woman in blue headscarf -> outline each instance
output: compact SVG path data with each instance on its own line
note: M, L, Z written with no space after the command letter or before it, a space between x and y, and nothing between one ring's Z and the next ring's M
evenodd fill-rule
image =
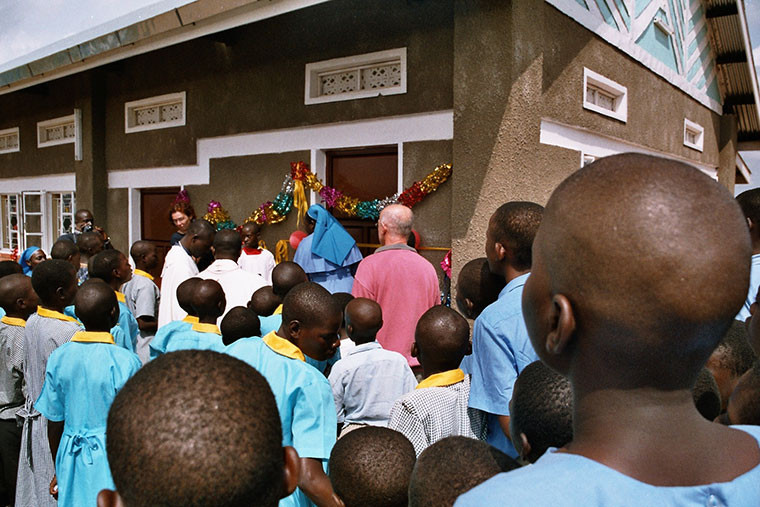
M302 240L298 247L293 260L303 268L311 281L318 283L332 293L341 292L351 292L356 268L362 257L354 239L332 215L329 211L319 204L314 204L307 211L307 227L311 233Z
M30 277L32 276L32 271L36 265L46 260L46 255L43 250L36 246L33 246L26 249L22 254L18 261L18 262L22 267L23 273Z

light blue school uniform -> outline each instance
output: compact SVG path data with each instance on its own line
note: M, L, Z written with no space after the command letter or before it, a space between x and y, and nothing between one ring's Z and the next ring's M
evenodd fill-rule
M225 347L223 343L221 333L215 324L193 323L189 329L182 331L176 332L166 344L165 351L167 353L182 350L210 350L218 352L224 352Z
M488 306L475 321L473 332L472 354L466 366L471 375L471 387L468 406L486 412L488 431L487 442L514 458L518 456L512 444L503 432L498 420L499 415L509 416L509 405L515 380L521 371L529 364L539 359L530 342L522 313L521 303L523 288L529 274L524 274L510 281L500 293L497 301Z
M260 332L263 337L271 332L277 332L281 326L282 320L282 314L274 314L269 316L259 316L260 326Z
M754 254L751 259L751 263L750 282L747 297L741 309L735 318L737 320L745 321L750 315L749 308L755 301L760 283L760 254Z
M314 367L318 370L324 375L327 371L329 366L330 370L336 362L341 359L340 349L338 349L333 356L325 360L321 361L311 358L310 356L304 355L306 363Z
M58 506L94 506L98 492L105 488L114 489L106 454L105 441L106 424L109 408L117 393L130 377L142 366L137 355L114 345L113 339L109 333L94 333L83 331L75 334L71 341L62 345L51 354L46 367L45 382L41 393L35 404L35 409L50 421L65 421L63 434L55 461L56 472L59 489Z
M304 362L304 355L295 345L273 333L269 333L262 338L242 338L227 347L226 353L244 361L252 366L266 378L274 394L282 423L283 437L283 445L294 447L301 458L312 458L321 460L325 471L331 450L336 441L337 421L333 396L329 382L319 371ZM280 501L280 506L309 506L314 505L299 488L293 494Z
M1 307L0 308L0 318L4 317L6 314L5 310Z
M198 318L189 315L181 320L172 321L158 328L156 334L149 344L150 354L150 361L165 353L167 345L176 334L190 330L192 325L198 322Z
M136 320L125 304L118 302L119 308L119 316L117 324L110 330L116 345L133 352L135 351L136 337L132 338L134 330L131 321L134 321L134 325L139 335L139 329ZM66 306L63 313L74 318L81 324L75 312L75 305Z
M119 308L119 314L118 325L124 332L126 336L125 342L129 344L128 350L135 352L139 335L139 324L126 303L126 299L124 294L118 291L116 292Z
M658 487L638 481L602 464L580 455L556 452L556 448L551 448L533 465L497 475L459 497L455 507L513 505L552 506L623 506L636 505L659 506L706 506L755 507L760 505L760 465L729 482L683 487ZM760 442L760 426L734 426L734 428L747 432Z

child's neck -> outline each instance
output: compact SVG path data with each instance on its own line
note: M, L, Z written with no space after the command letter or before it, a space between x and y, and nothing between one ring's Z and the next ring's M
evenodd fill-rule
M377 338L373 337L370 339L365 338L363 339L356 339L349 337L354 343L357 346L363 345L369 343L375 342Z
M20 312L13 310L10 311L6 310L6 316L10 318L14 318L18 319L27 320L30 314L25 312Z
M139 264L141 263L136 263L135 266L135 268L144 272L151 272L149 271L153 268L145 265Z
M85 331L90 332L106 332L110 333L110 328L105 328L101 326L91 326L85 328Z
M421 363L423 371L423 378L426 378L436 374L458 369L459 367L459 362L455 365L451 364L437 365L425 364Z
M219 316L213 315L205 315L203 316L198 316L199 322L199 323L206 324L213 324L215 325Z
M40 302L40 306L43 308L50 310L56 311L60 313L62 313L65 308L70 305L66 305L58 302Z

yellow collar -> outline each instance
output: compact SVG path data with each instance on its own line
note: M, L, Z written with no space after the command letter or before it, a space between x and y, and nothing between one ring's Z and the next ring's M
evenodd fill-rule
M207 333L213 333L218 335L222 335L219 329L215 324L210 324L197 322L192 324L191 329L195 331Z
M80 331L75 333L71 339L72 342L94 343L98 343L115 344L113 337L109 332L98 332Z
M281 304L274 310L273 315L277 315L282 314L282 311L283 305Z
M44 317L51 318L63 321L77 323L75 324L80 325L78 321L72 317L68 316L56 311L48 309L38 306L37 313L39 316Z
M142 270L138 269L133 269L133 274L141 276L147 278L152 281L154 280L154 277L148 273Z
M23 319L10 317L6 315L1 318L0 317L0 322L13 326L21 327L25 327L27 322Z
M272 331L262 338L263 342L271 349L277 353L286 357L299 360L305 362L305 358L304 355L300 349L289 341L278 336L275 331Z
M118 301L122 303L126 303L126 299L125 295L121 292L117 291L115 291L116 296Z
M454 369L431 375L419 383L416 388L417 389L432 387L443 387L455 384L464 380L465 375L462 369Z
M194 316L187 315L181 320L184 322L188 323L195 324L199 323L199 318Z

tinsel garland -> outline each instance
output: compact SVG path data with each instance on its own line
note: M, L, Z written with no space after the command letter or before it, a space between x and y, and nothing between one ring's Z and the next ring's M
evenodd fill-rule
M224 229L235 229L236 227L235 223L231 220L229 213L222 207L220 202L213 200L209 202L207 209L208 212L202 218L213 225L217 231Z
M399 203L411 208L433 192L451 176L452 164L441 164L419 182L415 182L400 194L396 194L380 199L365 201L346 195L339 190L324 185L303 161L291 163L291 172L285 178L280 191L274 200L261 203L243 223L254 222L261 224L275 224L284 220L294 206L298 211L298 222L304 216L308 208L305 195L306 188L319 194L326 206L338 209L342 213L351 217L375 221L379 218L380 211L388 205Z

